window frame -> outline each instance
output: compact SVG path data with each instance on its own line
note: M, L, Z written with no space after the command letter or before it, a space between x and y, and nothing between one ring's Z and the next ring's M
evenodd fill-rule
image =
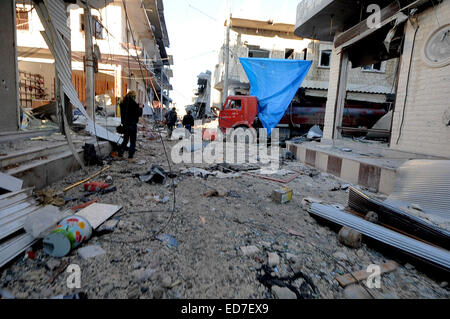
M319 57L318 66L319 68L323 68L330 69L331 65L332 51L332 49L321 49L319 53ZM322 56L325 51L329 52L329 60L328 58L329 64L327 65L323 65L322 62Z

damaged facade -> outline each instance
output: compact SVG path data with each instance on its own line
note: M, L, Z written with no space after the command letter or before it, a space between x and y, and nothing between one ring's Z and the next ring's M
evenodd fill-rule
M315 1L304 0L299 3L295 31L295 35L325 41L333 41L325 120L324 140L339 140L343 129L342 122L346 97L346 89L350 86L352 67L363 67L374 64L391 64L394 58L401 60L395 75L393 113L392 124L389 128L390 136L389 149L431 156L450 157L449 94L448 88L450 69L450 56L448 36L450 28L445 24L450 18L450 1L371 1L380 7L380 26L370 27L373 17L371 12L366 12L367 6L362 4L355 6L353 1L333 1L329 0Z
M248 79L239 61L239 57L308 60L313 60L312 66L294 99L294 103L314 109L316 119L307 120L310 125L318 124L322 126L324 122L324 109L327 101L328 87L332 62L332 43L328 41L307 40L294 35L294 25L234 18L231 18L231 34L229 78L229 95L248 95L250 88ZM351 126L361 126L362 112L375 112L375 121L391 110L395 76L398 60L393 59L388 61L353 69L350 73L346 96L347 119ZM221 51L214 75L214 84L215 94L214 105L219 106L223 98L224 60L224 46Z
M130 90L136 91L136 102L158 108L163 102L165 107L170 107L169 92L172 88L169 78L174 75L169 65L173 64L173 58L165 51L170 44L164 18L162 1L145 1L142 6L130 1L108 1L106 6L91 9L95 57L95 97L108 96L109 104L116 106L118 100ZM55 60L41 34L44 29L36 11L30 1L16 1L17 53L19 83L18 98L20 107L31 110L57 99L57 84L55 78ZM71 49L72 83L81 102L86 104L86 95L84 10L72 4L66 4L71 40ZM2 125L0 131L13 131L18 128ZM127 19L124 8L124 2L127 7L129 26L127 26ZM134 29L134 39L128 28ZM115 109L114 115L119 116L119 112ZM11 119L4 119L11 125Z

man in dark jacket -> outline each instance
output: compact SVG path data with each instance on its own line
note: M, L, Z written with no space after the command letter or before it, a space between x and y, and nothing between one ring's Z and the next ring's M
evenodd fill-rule
M175 107L166 115L167 119L168 133L168 138L170 139L172 135L173 129L176 124L177 120L177 116L176 109Z
M121 118L121 122L123 126L124 135L122 144L120 146L118 157L122 158L125 150L127 147L128 142L130 142L130 146L128 151L130 163L132 161L136 150L137 128L137 124L143 112L139 105L135 102L136 94L134 91L130 91L124 98L120 105Z
M191 116L191 111L188 111L186 115L183 117L182 124L189 132L190 133L192 133L192 128L194 125L194 119L192 115Z

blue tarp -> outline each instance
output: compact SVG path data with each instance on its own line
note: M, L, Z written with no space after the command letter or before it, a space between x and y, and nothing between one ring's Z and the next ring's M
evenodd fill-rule
M258 97L258 116L270 136L272 129L276 127L284 115L291 102L309 70L313 61L299 60L265 59L266 58L240 58L240 61L248 77L250 84L250 95Z

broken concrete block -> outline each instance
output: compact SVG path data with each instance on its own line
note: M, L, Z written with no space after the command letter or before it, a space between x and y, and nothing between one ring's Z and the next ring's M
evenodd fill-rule
M114 231L117 226L119 222L119 220L113 219L109 220L108 220L100 226L97 230L99 232L106 231L110 232Z
M295 293L288 288L286 287L272 286L271 290L275 298L280 299L297 299L297 297Z
M292 200L293 194L293 190L286 187L284 187L280 189L273 190L272 195L272 200L277 203L282 204L286 203Z
M172 283L172 280L170 276L166 275L162 277L161 282L161 287L166 288L170 288Z
M133 272L133 276L135 277L136 281L141 282L148 280L146 279L151 279L152 275L156 273L157 269L150 266L149 265L146 269L142 268Z
M63 217L62 213L60 211L56 206L48 205L36 211L27 217L24 222L24 228L26 232L35 238L42 238L46 236L56 225Z
M259 249L255 246L243 246L241 247L240 247L244 255L244 256L248 256L253 255L259 252Z
M279 264L280 260L280 259L277 253L271 252L269 252L268 255L268 265L271 267L277 266Z
M78 248L78 253L83 259L87 259L99 256L105 254L105 252L100 246L94 245L89 245L91 246L86 246L79 249Z

